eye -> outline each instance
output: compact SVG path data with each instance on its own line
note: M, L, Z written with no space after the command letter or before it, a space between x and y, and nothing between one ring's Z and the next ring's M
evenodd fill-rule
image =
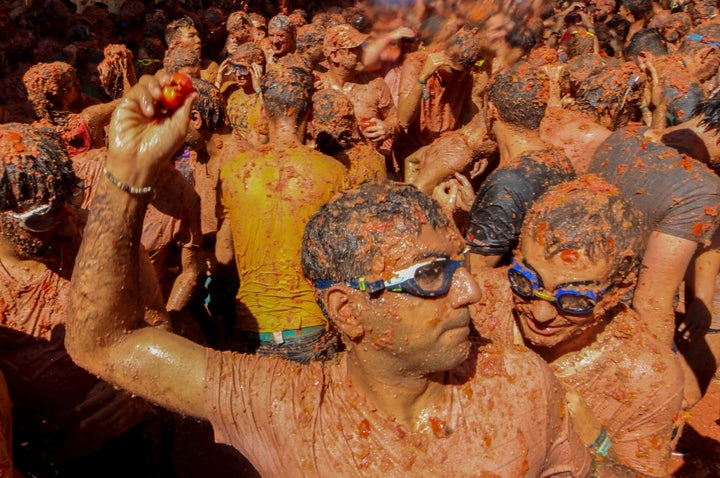
M447 263L445 260L438 260L423 266L417 269L414 275L414 278L417 284L424 289L429 290L435 290L440 288L443 282L444 273Z
M564 309L571 312L586 313L592 310L595 305L595 301L588 297L580 295L570 294L563 294L558 299L558 304Z

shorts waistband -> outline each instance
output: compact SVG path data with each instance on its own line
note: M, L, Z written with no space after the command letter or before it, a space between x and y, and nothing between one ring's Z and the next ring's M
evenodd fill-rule
M258 332L258 333L243 331L245 335L257 337L262 342L266 342L276 344L281 344L285 342L291 342L297 339L313 335L320 335L326 329L326 325L320 325L316 326L311 326L298 329L293 329L271 332Z

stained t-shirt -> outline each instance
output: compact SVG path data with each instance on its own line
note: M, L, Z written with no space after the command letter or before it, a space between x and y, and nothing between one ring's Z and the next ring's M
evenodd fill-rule
M445 374L443 396L417 431L408 430L378 409L354 388L347 375L347 357L342 353L336 361L301 365L275 357L262 357L210 350L208 354L205 393L206 412L214 427L216 441L232 445L249 459L263 477L390 477L429 476L468 477L487 476L511 478L528 477L585 477L591 462L587 449L573 431L560 386L547 365L536 355L527 351L502 349L492 346L472 354L464 363Z
M238 326L239 330L266 332L297 329L311 326L324 325L326 321L315 300L313 289L303 275L300 260L303 232L309 218L337 192L343 189L347 172L344 166L336 160L304 145L279 148L268 145L236 155L223 166L220 173L224 218L230 221L236 265L240 279L240 287L236 296L238 303Z
M651 230L700 243L709 241L718 225L720 206L720 178L704 164L672 148L643 137L645 129L625 128L614 132L598 147L591 161L589 172L597 174L619 188L624 197L630 201L634 207L641 211Z
M597 336L594 342L578 351L569 353L552 363L550 367L565 388L574 391L583 397L595 416L606 428L620 462L639 472L652 476L667 476L671 451L670 442L673 429L681 419L683 376L678 360L669 349L655 339L633 310L623 308ZM475 275L484 297L470 308L473 321L480 334L499 344L523 346L524 341L512 313L513 306L512 293L507 280L507 267L483 270Z
M559 149L550 149L526 152L514 159L507 165L496 170L482 183L468 217L466 239L472 252L483 255L502 255L512 250L517 244L521 226L527 211L538 197L555 185L574 179L575 172L567 157Z

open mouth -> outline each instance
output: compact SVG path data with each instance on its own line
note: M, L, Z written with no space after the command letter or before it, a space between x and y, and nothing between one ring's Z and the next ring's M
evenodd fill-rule
M539 335L548 336L554 335L558 331L563 327L555 327L548 325L543 324L536 321L530 317L526 317L525 320L528 326L531 330Z

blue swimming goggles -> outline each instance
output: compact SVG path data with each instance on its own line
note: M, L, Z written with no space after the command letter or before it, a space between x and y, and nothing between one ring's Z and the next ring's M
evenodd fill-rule
M369 282L363 277L344 283L353 288L371 293L379 292L385 290L392 292L411 294L420 297L439 297L448 293L452 284L452 279L456 270L461 267L466 267L469 271L469 263L467 259L468 248L462 253L463 259L443 258L437 258L417 263L407 268L393 272L389 280L381 280ZM324 289L338 282L330 280L319 280L314 282L315 288Z
M609 287L601 289L591 289L586 286L599 283L595 281L585 281L571 282L559 285L552 295L543 289L542 279L538 275L527 263L520 263L516 258L507 273L511 289L520 296L526 299L532 299L537 298L553 302L558 310L572 315L583 315L591 313L598 302Z

